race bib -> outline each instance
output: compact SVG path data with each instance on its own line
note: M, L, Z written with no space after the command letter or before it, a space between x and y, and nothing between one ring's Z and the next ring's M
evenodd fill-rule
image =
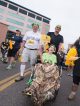
M34 45L34 40L30 39L26 41L28 42L27 43L32 45L33 43Z

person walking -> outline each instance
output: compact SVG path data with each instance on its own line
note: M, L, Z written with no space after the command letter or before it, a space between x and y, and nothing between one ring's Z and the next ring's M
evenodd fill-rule
M72 79L73 77L73 83L72 87L71 92L69 95L68 100L73 100L75 97L79 86L80 80L80 36L78 40L76 40L76 41L73 45L73 46L75 49L77 53L76 52L76 56L73 57L73 56L69 59L72 61L74 61L73 74ZM73 51L72 55L75 54Z
M12 35L12 36L9 41L9 44L8 55L7 54L8 58L9 64L7 68L5 68L9 70L12 69L12 65L15 60L15 57L17 52L20 48L21 43L22 41L22 37L20 36L21 34L22 33L18 30L16 30L16 34Z
M59 57L59 53L58 55L59 51L61 51L62 47L63 49L63 44L64 40L62 35L59 34L61 30L61 25L57 25L55 28L55 31L53 32L48 32L47 35L50 36L51 39L49 45L53 45L51 44L55 45L56 49L56 52L55 53L57 57L57 64L60 68L58 69L60 69L60 73L62 73L61 69L62 70L60 63L61 65L60 61L61 61Z
M41 34L38 32L39 26L37 23L33 23L32 26L32 31L30 31L26 32L26 33L23 38L23 41L21 49L22 53L22 58L21 56L22 60L21 58L20 72L20 77L14 81L16 81L16 82L20 81L24 79L24 72L26 67L26 63L27 63L29 59L30 61L30 62L32 73L33 71L33 66L35 65L37 57L38 51L40 46L40 42Z

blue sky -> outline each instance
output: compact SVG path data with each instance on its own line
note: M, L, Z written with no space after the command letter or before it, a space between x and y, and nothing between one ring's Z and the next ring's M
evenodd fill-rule
M54 31L55 26L58 24L60 24L62 26L62 30L61 30L60 34L62 34L64 38L64 42L66 46L69 43L73 43L80 35L80 10L79 12L80 8L80 0L9 0L12 1L25 7L37 12L50 18L51 18L50 29L50 31Z

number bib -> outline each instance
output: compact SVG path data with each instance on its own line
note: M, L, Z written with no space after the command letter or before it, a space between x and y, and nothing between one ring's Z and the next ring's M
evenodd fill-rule
M30 39L26 41L28 42L27 43L32 45L33 43L34 45L34 40Z

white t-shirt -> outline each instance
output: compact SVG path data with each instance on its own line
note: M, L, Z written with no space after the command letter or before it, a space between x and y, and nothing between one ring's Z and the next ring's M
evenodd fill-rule
M26 33L23 38L24 41L26 41L25 46L26 48L33 49L38 49L39 47L41 35L39 32L34 33L33 31L30 31L26 32Z

